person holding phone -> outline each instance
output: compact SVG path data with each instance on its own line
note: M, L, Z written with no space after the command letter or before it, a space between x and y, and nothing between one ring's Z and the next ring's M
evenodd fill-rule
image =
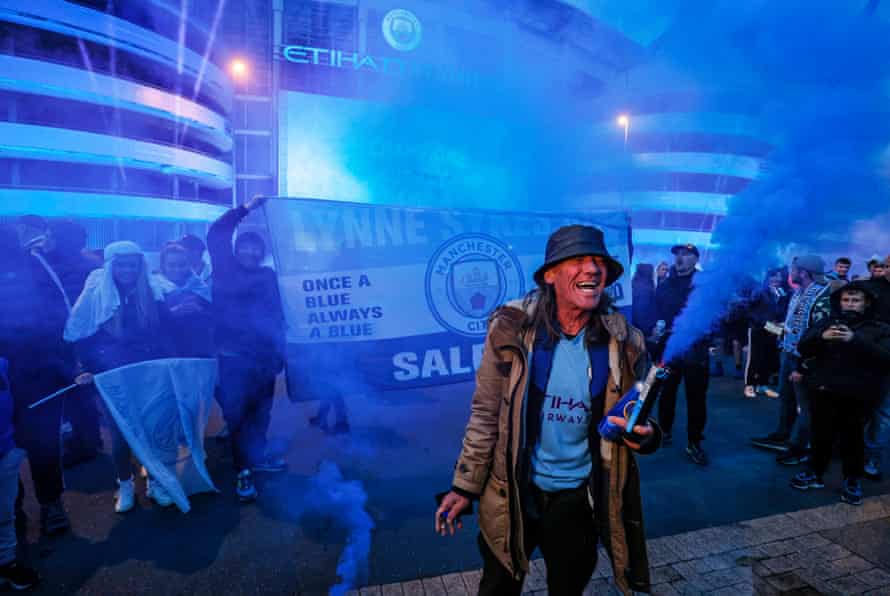
M823 477L828 467L835 438L840 437L843 477L841 500L852 505L862 505L862 492L859 480L863 472L864 456L864 428L868 413L876 406L883 385L890 369L890 325L875 320L871 312L874 296L868 283L857 281L843 287L831 295L832 315L829 320L808 330L797 345L807 371L804 378L811 396L812 431L810 467L791 479L791 486L799 491L825 487Z
M648 370L643 334L611 307L605 288L621 277L624 268L607 252L601 230L589 226L573 225L558 229L548 240L544 264L534 273L537 289L524 298L500 307L491 316L464 441L452 480L452 490L444 495L435 514L435 530L442 535L453 534L473 501L479 499L479 546L484 562L479 595L520 595L532 552L540 547L547 568L548 592L562 596L581 595L597 564L597 544L602 540L611 556L616 584L624 594L649 590L649 576L638 472L633 453L651 453L658 448L662 434L653 421L642 421L617 442L600 439L597 426L605 415ZM609 421L628 431L624 417L611 417Z

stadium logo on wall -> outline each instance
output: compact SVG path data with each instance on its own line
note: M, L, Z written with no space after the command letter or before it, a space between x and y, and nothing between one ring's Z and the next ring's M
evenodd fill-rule
M466 336L482 336L486 334L488 317L495 308L507 300L519 297L525 293L524 276L519 261L508 246L493 237L481 234L463 234L449 240L440 246L429 261L425 277L425 289L427 302L432 314L444 328Z
M383 19L382 26L383 35L390 46L399 51L410 51L416 49L421 42L422 34L421 23L414 14L407 10L401 9L395 9L388 12Z

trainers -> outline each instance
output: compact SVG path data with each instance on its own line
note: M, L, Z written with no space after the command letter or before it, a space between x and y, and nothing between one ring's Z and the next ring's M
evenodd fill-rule
M162 485L156 481L152 481L150 477L146 481L146 496L161 507L168 507L174 504L173 499Z
M790 466L805 463L809 460L809 453L807 450L803 450L792 448L785 454L777 456L776 459L777 463Z
M26 590L38 584L40 580L39 574L34 569L24 566L14 561L5 565L0 565L0 586L10 586L16 591Z
M778 451L789 451L788 437L777 433L772 433L764 437L751 438L751 443L757 447Z
M755 399L757 396L757 392L754 386L746 385L744 389L744 397L750 399Z
M123 481L118 480L119 487L115 499L115 512L120 513L124 513L129 511L135 506L135 485L132 476L130 479Z
M671 433L669 432L663 432L662 439L662 445L664 446L671 445L673 442L673 438Z
M841 495L841 501L851 505L862 505L862 491L861 486L858 480L854 478L846 478L844 480Z
M820 489L825 487L822 477L809 470L807 470L799 473L791 479L790 484L795 489L804 491L811 489Z
M70 528L70 522L67 515L61 500L54 501L56 502L41 506L41 528L44 536L53 536L66 533Z
M870 480L876 481L880 481L882 477L881 470L881 461L879 457L874 455L869 455L864 465L864 476Z
M248 469L244 469L239 472L236 481L236 493L240 502L247 503L255 501L257 497L257 490L254 484L251 471Z
M763 386L761 389L761 393L767 397L771 399L776 399L780 397L780 395L778 392L767 386Z
M686 452L690 460L694 463L701 466L706 466L709 464L707 455L699 443L691 441L687 444Z
M287 463L281 458L267 458L264 461L252 466L252 472L259 472L276 473L285 471L287 468Z

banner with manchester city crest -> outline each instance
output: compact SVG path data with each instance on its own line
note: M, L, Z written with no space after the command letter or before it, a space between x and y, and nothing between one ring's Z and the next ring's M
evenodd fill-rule
M627 267L631 250L629 220L625 213L564 214L412 208L293 198L272 198L265 208L288 326L288 383L292 399L311 399L365 391L416 387L472 380L480 362L489 314L498 306L523 295L534 288L533 273L543 261L547 237L560 226L576 223L594 225L603 231L609 252ZM628 274L606 289L620 308L630 306Z

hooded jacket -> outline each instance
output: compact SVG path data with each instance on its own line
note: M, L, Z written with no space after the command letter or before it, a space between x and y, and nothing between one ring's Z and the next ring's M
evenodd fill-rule
M536 332L526 325L535 305L532 301L516 301L498 309L492 314L472 401L472 413L464 435L463 447L455 468L452 484L459 492L480 496L479 523L483 538L503 566L516 577L529 571L529 555L523 542L523 513L527 490L523 480L531 446L526 445L528 420L529 390ZM595 518L602 541L610 556L617 585L625 595L633 590L649 591L649 574L639 481L639 471L631 450L625 445L599 440L595 423L590 424L590 442L594 463L588 485L589 496L595 504ZM602 417L641 376L647 363L642 332L629 325L620 313L599 314L608 335L609 380L605 391ZM660 444L660 431L656 430L649 443L652 451Z
M232 237L237 226L249 212L245 207L241 206L228 211L212 224L208 233L207 244L213 270L212 277L212 311L214 316L215 342L218 351L225 354L246 356L253 360L271 359L277 372L283 365L285 342L285 325L281 299L275 272L271 268L262 266L252 269L243 267L234 256L232 245Z
M845 395L856 396L872 403L879 398L882 384L890 369L890 325L875 320L873 316L874 297L865 282L853 282L844 289L859 289L871 297L872 303L865 313L852 319L845 318L841 312L840 301L843 290L831 294L831 316L807 330L798 346L805 369L805 378L808 386L817 389L825 389ZM841 323L853 330L853 338L850 342L828 341L821 336L832 324Z

